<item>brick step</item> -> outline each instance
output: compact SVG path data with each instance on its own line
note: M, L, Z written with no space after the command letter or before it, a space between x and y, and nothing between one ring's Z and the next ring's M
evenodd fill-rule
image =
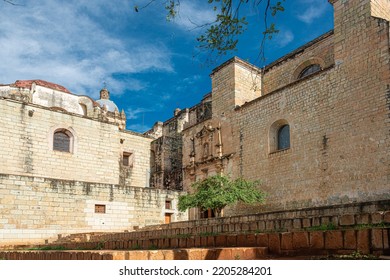
M86 242L90 241L91 237L96 237L94 238L101 236L109 234L106 232L90 232L88 233L79 233L71 234L64 236L59 235L57 240L51 243L58 243L77 242Z
M240 248L194 248L184 249L162 250L134 250L128 251L100 250L66 251L0 251L0 259L9 260L251 260L268 259L268 247L242 247Z

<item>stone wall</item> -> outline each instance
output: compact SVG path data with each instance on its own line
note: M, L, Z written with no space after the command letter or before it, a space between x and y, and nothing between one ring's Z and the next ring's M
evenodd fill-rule
M335 26L334 33L336 66L315 74L262 97L240 108L236 120L242 132L242 146L237 138L235 146L240 146L242 157L235 158L235 166L239 167L239 161L244 166L242 176L248 179L259 179L263 181L262 189L269 194L265 208L274 209L288 209L345 203L359 201L371 201L390 198L389 173L389 110L386 100L387 91L390 84L389 57L389 23L370 17L369 4L350 0L348 5L341 5L339 0L335 5ZM271 144L275 136L272 125L282 120L290 125L290 149L278 151L273 149ZM256 211L255 208L239 206L227 211L229 215ZM241 174L238 169L234 174Z
M49 109L41 106L23 103L19 101L7 99L0 99L0 111L2 115L0 119L0 141L1 145L0 152L0 173L55 178L67 180L88 181L109 184L123 184L140 187L147 187L149 183L150 149L151 138L135 133L119 130L118 126L78 115ZM73 136L72 152L62 152L53 150L52 140L53 134L58 129L65 129L71 132ZM123 152L131 153L133 161L131 168L122 168L122 162Z
M372 16L388 20L389 22L390 20L390 1L388 0L371 0L371 12Z
M240 176L250 180L262 180L260 188L268 194L265 205L248 206L240 204L225 209L225 214L231 216L266 211L315 207L348 203L390 199L389 170L390 125L389 116L390 61L389 44L389 23L385 14L372 15L375 9L388 5L388 0L376 1L331 1L334 6L334 30L325 34L258 71L261 76L261 96L257 97L252 86L256 84L249 77L257 69L235 57L215 69L212 74L212 119L183 130L183 150L184 184L187 188L198 178L202 178L211 172L221 172L235 178ZM189 156L194 145L201 152L201 140L192 145L191 140L209 125L216 127L220 125L221 141L213 149L221 148L223 154L215 160L204 162L196 159L192 168ZM276 145L279 130L282 125L289 125L289 148L279 150ZM320 64L321 70L308 76L298 79L300 71L313 64ZM197 218L196 213L189 218Z
M243 232L259 233L274 232L291 232L314 229L325 228L361 227L385 224L390 224L390 200L371 203L360 203L334 206L330 207L322 207L297 210L271 212L259 214L217 218L178 222L153 226L149 226L137 232L121 233L114 233L102 236L96 235L88 237L88 240L95 241L112 241L120 239L145 239L156 238L162 236L168 236L172 237L177 236L190 235L239 234Z
M0 245L41 243L45 240L56 240L59 234L64 235L74 233L98 231L99 232L132 230L139 227L164 223L164 217L166 213L170 214L173 222L187 219L185 213L179 213L176 207L178 194L172 191L130 186L122 186L115 184L106 184L91 182L16 175L0 174ZM104 206L105 213L96 213L96 205ZM165 204L167 200L171 201L171 209L165 209Z
M306 67L312 64L319 64L323 70L330 67L334 64L333 35L333 31L330 31L285 56L266 66L264 70L264 73L262 89L262 96L285 86L297 80L299 73Z

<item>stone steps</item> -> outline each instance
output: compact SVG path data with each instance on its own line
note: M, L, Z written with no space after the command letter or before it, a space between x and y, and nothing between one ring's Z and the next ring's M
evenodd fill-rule
M162 250L133 250L129 251L113 250L91 250L69 251L0 251L0 259L9 260L251 260L268 259L269 257L267 247L243 247L239 248L194 248L184 249Z

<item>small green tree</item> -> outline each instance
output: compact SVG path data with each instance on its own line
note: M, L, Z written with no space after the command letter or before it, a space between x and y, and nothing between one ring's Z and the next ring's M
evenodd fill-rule
M178 209L183 212L187 209L197 207L202 210L213 209L217 216L221 216L221 211L225 206L240 202L251 204L264 202L265 197L265 193L255 188L261 183L258 181L248 181L242 178L238 178L234 180L222 175L215 175L194 183L190 186L193 188L194 192L190 194L179 196Z

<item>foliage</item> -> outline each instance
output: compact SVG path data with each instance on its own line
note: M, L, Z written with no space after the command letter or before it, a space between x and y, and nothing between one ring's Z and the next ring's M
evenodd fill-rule
M265 197L264 193L256 188L260 182L258 181L251 182L239 177L238 179L232 180L225 176L219 175L213 175L201 181L197 181L191 185L195 193L184 195L179 197L178 208L180 211L184 211L190 208L198 207L203 210L212 209L220 216L221 211L225 206L239 202L251 204L256 203L262 203Z
M67 249L63 246L45 246L43 247L29 248L28 250L45 251L59 250L60 251L66 250Z
M333 223L330 223L326 224L322 224L318 226L314 226L306 228L307 231L322 231L333 230L337 228Z
M284 12L283 0L279 1L269 0L204 0L211 5L211 9L216 12L216 18L214 22L210 22L197 27L201 28L206 27L206 31L201 35L197 39L200 49L206 51L215 52L219 55L224 55L228 52L236 50L239 36L246 30L247 22L245 16L240 16L245 6L252 5L262 15L264 22L264 26L263 37L260 50L262 56L265 39L272 39L273 35L279 32L274 23L268 23L269 16L274 17L280 12ZM175 19L179 13L180 7L180 0L163 0L167 13L166 17L168 21ZM142 9L157 1L158 0L151 0L143 7L134 6L134 10L137 12Z
M360 251L356 251L350 254L340 255L333 255L329 256L326 258L324 259L333 260L377 260L379 259L377 256L369 254L365 254L358 252Z

